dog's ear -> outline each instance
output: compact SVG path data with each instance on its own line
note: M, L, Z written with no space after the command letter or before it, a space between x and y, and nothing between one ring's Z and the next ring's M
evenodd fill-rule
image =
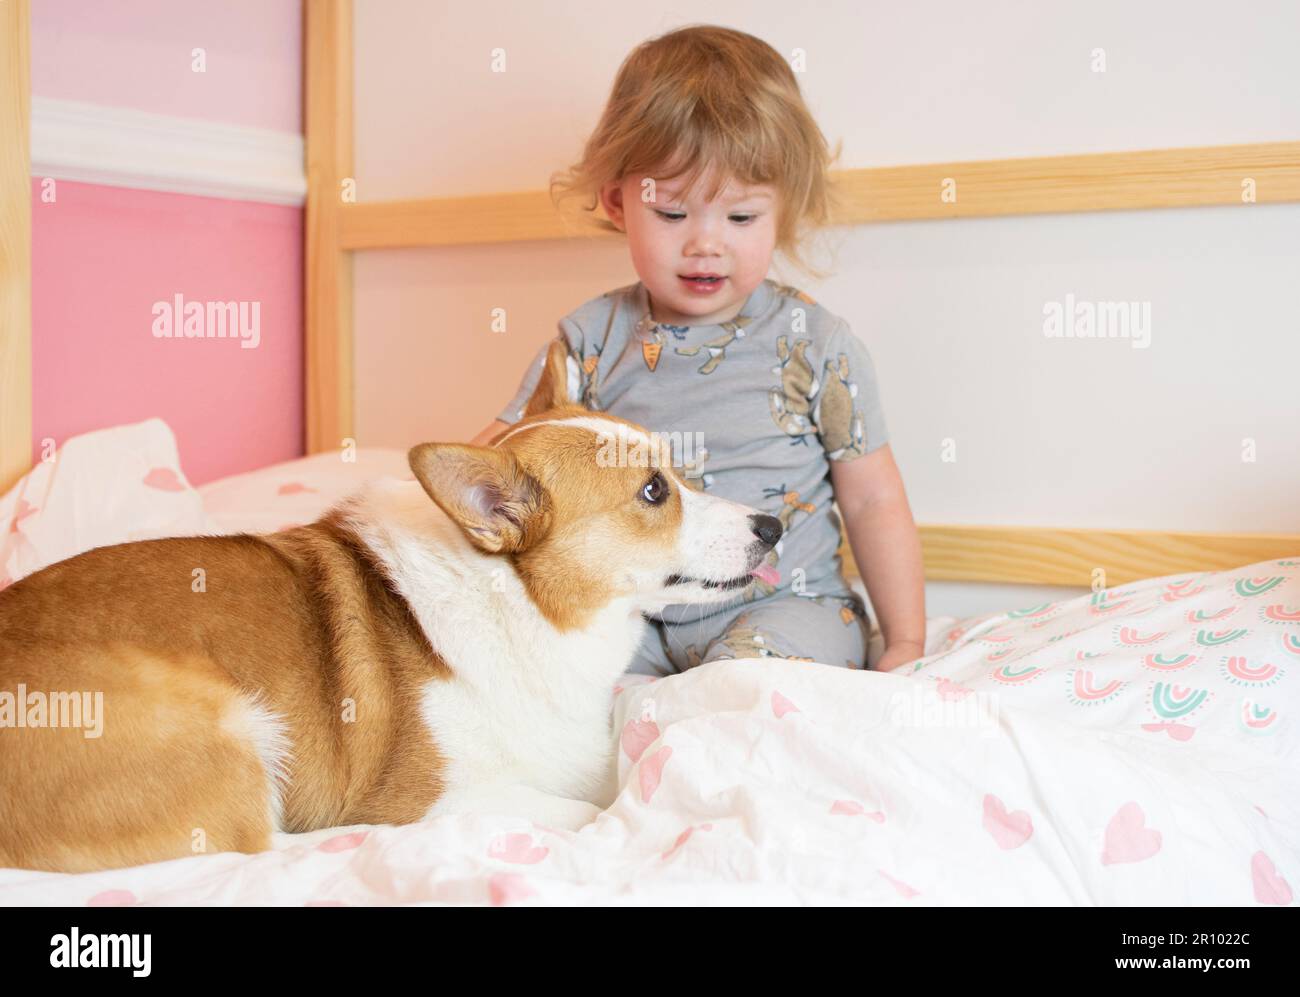
M552 341L544 360L541 376L524 410L522 418L527 418L540 413L573 404L581 383L578 361L572 358L564 338L560 336Z
M423 443L409 450L408 460L414 475L435 503L458 525L473 544L487 553L495 554L522 551L544 534L549 526L550 504L545 491L508 450L452 443Z

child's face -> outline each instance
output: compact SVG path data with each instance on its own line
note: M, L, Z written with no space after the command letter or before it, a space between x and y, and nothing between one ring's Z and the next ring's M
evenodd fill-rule
M633 264L651 299L653 319L660 322L682 325L716 324L736 316L751 293L767 276L775 246L777 193L770 185L744 187L732 179L713 202L704 199L712 178L705 175L687 200L682 200L683 179L662 180L630 176L607 185L600 195L606 214L627 235ZM725 278L712 286L685 279L685 274L713 273Z

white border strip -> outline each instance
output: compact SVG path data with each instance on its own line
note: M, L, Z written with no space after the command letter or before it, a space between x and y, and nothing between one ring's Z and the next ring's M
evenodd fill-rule
M33 96L31 120L31 172L34 179L46 177L114 186L296 206L304 205L307 187L304 163L304 144L302 135L190 118L168 116L126 108Z

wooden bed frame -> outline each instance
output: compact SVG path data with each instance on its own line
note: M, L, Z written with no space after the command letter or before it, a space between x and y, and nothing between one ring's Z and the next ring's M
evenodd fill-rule
M305 271L306 452L334 449L354 432L351 254L358 250L594 237L589 224L556 212L545 191L372 203L347 203L341 185L352 176L352 0L304 0L304 91L307 180ZM1242 204L1242 179L1253 178L1258 204L1300 201L1300 142L1266 143L847 170L837 174L851 205L836 224L865 224L879 221ZM1107 586L1159 575L1228 569L1267 559L1300 556L1300 534L1213 533L921 524L927 579L1023 583L1095 587L1099 568ZM14 138L0 147L0 493L29 468L31 455L31 349L29 0L8 0L0 6L0 134ZM959 180L960 203L945 203L934 194L946 176ZM855 570L847 542L841 549L847 571Z

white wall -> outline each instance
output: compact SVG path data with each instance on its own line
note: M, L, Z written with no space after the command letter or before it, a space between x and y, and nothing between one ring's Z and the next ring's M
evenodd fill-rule
M1300 532L1300 205L1237 207L887 224L832 231L836 275L819 286L787 270L786 276L850 321L875 358L893 444L919 522ZM706 19L758 34L784 53L807 52L801 85L829 140L844 139L843 167L1300 139L1300 4L1296 3L953 3L715 3ZM362 200L536 189L577 155L625 53L638 41L706 15L683 8L626 2L428 4L417 0L356 4L356 172ZM624 249L610 244L543 242L516 245L358 254L355 268L359 435L363 445L404 446L424 438L466 438L488 421L514 389L526 361L562 315L596 293L636 279ZM1043 336L1044 303L1075 299L1150 303L1150 348L1134 349L1130 340L1056 340ZM1069 589L931 584L929 611L964 615L1063 597ZM505 306L511 325L503 336L487 331L489 311ZM496 47L506 50L507 73L488 71ZM1105 49L1106 72L1092 71L1095 48ZM1244 441L1254 441L1256 461L1242 461ZM955 444L956 461L942 460L943 441Z

